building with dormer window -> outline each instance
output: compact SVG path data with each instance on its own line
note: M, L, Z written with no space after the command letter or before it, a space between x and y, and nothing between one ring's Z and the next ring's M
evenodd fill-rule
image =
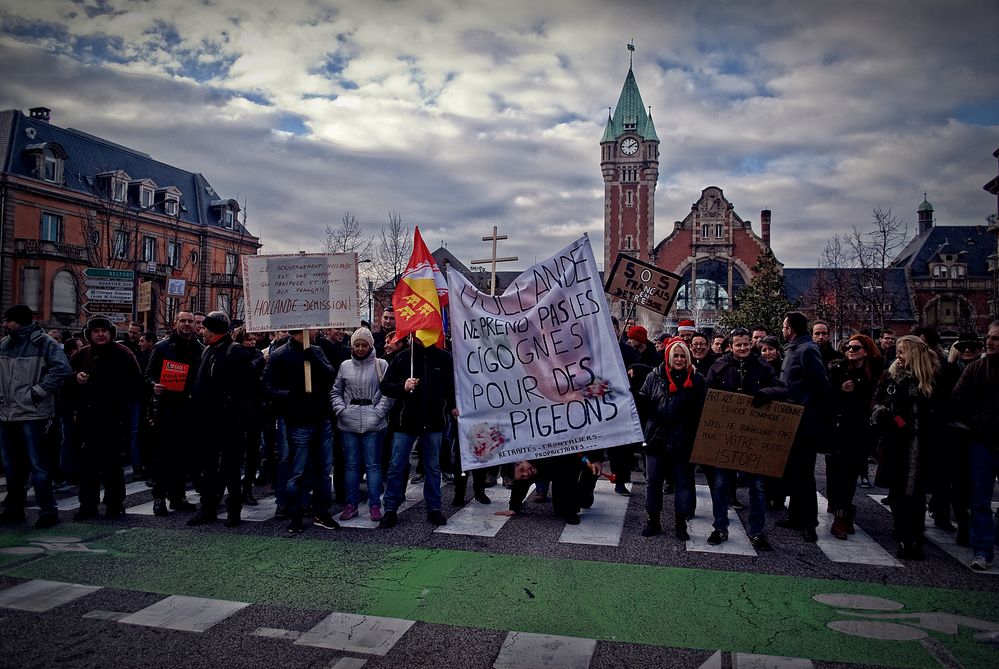
M135 302L113 310L116 320L144 319L149 329L166 329L179 309L202 310L222 309L234 317L240 316L242 290L239 257L257 253L261 243L240 223L238 202L220 197L203 175L167 165L146 154L77 130L53 125L48 108L34 108L26 115L15 109L0 112L0 310L21 302L32 308L42 326L78 330L92 313L102 313L109 305L90 299L84 269L95 268L133 271L135 293L140 283L151 283L151 310L139 313Z

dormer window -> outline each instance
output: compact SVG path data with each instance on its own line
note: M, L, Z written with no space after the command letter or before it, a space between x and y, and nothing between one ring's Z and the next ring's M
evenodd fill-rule
M140 190L140 207L145 208L152 206L153 202L153 190L149 188L142 187Z
M624 130L629 131L627 130L633 131L637 130L637 124L638 120L637 115L626 115L623 120L623 124Z
M129 189L132 203L143 209L150 209L155 204L154 195L157 187L155 182L150 179L134 180L129 183Z
M234 229L237 219L237 215L239 211L239 205L235 200L230 199L226 200L213 200L209 206L217 212L220 225L224 228L229 229Z
M155 201L162 205L163 211L166 215L173 216L177 216L179 211L179 205L181 193L175 186L157 189L155 195Z
M52 183L61 184L63 180L63 170L67 155L65 151L59 144L52 142L28 145L25 150L29 161L35 162L33 172L36 177Z
M113 202L126 202L128 193L128 185L131 180L130 176L122 170L102 173L97 175L99 189L102 196L110 198Z

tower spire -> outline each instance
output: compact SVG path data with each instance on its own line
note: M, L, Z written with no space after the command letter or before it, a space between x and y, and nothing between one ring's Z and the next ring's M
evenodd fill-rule
M632 69L633 65L633 57L635 50L634 41L633 37L631 41L627 46L629 52L629 69Z

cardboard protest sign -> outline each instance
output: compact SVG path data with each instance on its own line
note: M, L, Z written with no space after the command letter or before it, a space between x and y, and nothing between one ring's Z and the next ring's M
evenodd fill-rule
M245 324L248 332L297 329L356 327L360 321L358 282L358 266L356 254L295 254L291 255L259 255L243 256L243 284L245 292Z
M448 272L449 305L459 420L459 438L462 466L465 470L643 441L640 424L588 238L584 237L523 272L499 297L480 292L458 272Z
M618 254L612 269L607 278L605 285L605 292L612 297L640 306L665 316L669 313L682 281L682 277L640 260L623 254Z
M708 391L690 462L775 477L782 475L803 411L803 406L774 401L763 407L755 408L751 406L752 396L712 389Z
M166 360L164 360L160 375L160 383L167 390L173 392L183 392L184 390L189 370L189 365L182 363Z

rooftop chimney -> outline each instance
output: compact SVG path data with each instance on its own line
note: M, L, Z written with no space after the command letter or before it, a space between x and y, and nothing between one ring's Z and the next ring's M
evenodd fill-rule
M46 107L35 107L29 109L29 115L31 119L41 121L48 123L50 121L51 109Z
M764 245L769 249L771 244L771 212L769 209L761 210L761 234Z

